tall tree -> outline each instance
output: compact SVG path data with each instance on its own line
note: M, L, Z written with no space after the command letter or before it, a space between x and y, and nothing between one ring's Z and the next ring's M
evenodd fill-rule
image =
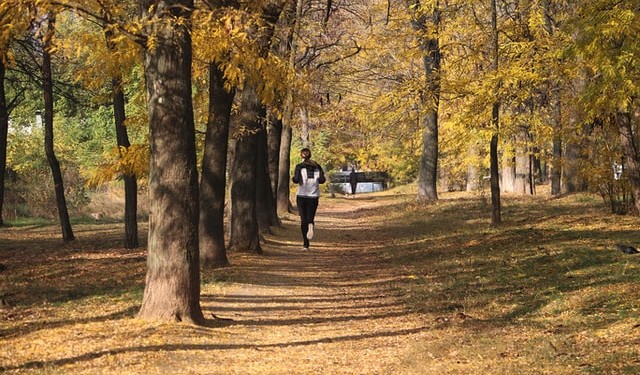
M561 87L557 80L550 82L550 102L552 115L551 116L553 132L552 143L551 174L551 189L550 194L553 196L559 195L561 191L562 165L563 149L562 124L562 114ZM543 0L542 7L544 18L544 28L548 35L548 39L552 38L557 30L554 23L552 8L552 0Z
M264 174L267 169L258 167L258 156L260 133L265 131L264 124L267 112L258 92L259 83L251 79L246 79L243 86L241 103L238 118L239 127L243 131L238 136L235 142L234 158L232 172L231 197L232 203L231 228L229 249L236 251L262 253L259 241L259 228L257 220L256 201L258 189L264 189L262 185L268 182L268 173L259 180L258 173ZM249 31L255 40L258 57L264 59L268 56L275 25L284 6L284 1L271 0L264 3L258 10L257 24ZM258 180L262 186L256 186Z
M203 266L216 267L223 267L229 264L226 252L224 232L224 216L228 141L231 110L235 93L234 89L229 90L225 88L223 72L217 63L210 63L209 68L209 109L202 166L202 173L200 189L200 257Z
M423 129L422 150L418 175L418 198L426 200L437 200L438 128L438 119L440 100L441 80L440 76L441 54L439 41L440 23L441 14L439 1L432 2L428 5L422 4L420 0L408 0L408 5L412 12L412 24L414 29L418 34L420 48L423 54L423 60L426 84L424 92L424 104L426 108L421 111L422 115L420 121Z
M491 192L492 214L491 221L493 225L497 225L501 223L501 201L500 192L498 151L499 133L499 124L500 103L497 97L498 86L496 88L496 97L492 105L491 116L491 122L493 130L490 142L490 180ZM490 0L491 24L491 37L490 54L492 59L491 70L497 75L498 71L499 49L499 44L497 18L497 9L496 0Z
M199 195L196 161L194 120L191 81L192 47L190 32L190 20L193 9L193 0L140 0L145 20L144 61L150 133L149 199L150 209L147 271L143 301L139 314L140 318L201 323L204 319L200 305L200 285L198 237Z
M10 47L12 40L16 34L22 32L26 26L28 17L23 14L24 6L21 2L15 1L4 1L0 6L0 48L0 227L4 225L3 213L5 193L5 179L7 163L7 145L8 139L9 117L11 111L15 106L20 98L21 94L17 94L10 101L7 95L5 83L6 76L9 65Z
M46 31L42 39L42 80L43 86L44 108L45 146L45 151L49 165L51 169L54 182L57 207L64 241L71 241L75 240L68 212L65 194L64 184L59 162L55 154L54 147L54 101L52 71L51 56L51 52L53 48L53 38L55 31L55 16L52 12L45 17L46 27Z
M135 248L139 246L138 233L137 210L137 177L134 171L125 171L122 177L124 182L125 198L125 206L124 219L125 225L124 244L125 248ZM123 87L122 74L118 71L113 76L111 81L112 91L112 100L114 111L114 120L116 132L116 139L118 148L121 155L125 151L131 146L126 125L125 127L126 115L125 104L126 100ZM105 28L105 34L108 50L113 53L116 49L113 32Z
M9 109L7 103L5 88L5 71L6 73L4 54L0 57L0 226L4 226L3 215L5 188L6 163L7 149L7 142L9 122Z

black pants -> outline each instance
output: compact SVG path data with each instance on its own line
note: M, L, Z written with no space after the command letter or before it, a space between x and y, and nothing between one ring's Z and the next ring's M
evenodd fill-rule
M309 227L309 224L313 224L319 201L319 198L301 197L297 195L297 206L298 210L301 220L301 232L302 234L304 247L309 247L309 240L306 235Z

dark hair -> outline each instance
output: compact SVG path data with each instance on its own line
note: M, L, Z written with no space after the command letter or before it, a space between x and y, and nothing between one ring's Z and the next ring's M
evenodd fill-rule
M311 158L311 152L309 148L304 148L299 151L304 159L308 159Z

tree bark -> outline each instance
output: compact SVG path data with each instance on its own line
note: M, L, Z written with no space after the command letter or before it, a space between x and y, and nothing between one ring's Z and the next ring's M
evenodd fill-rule
M422 3L418 0L410 0L409 4L413 12L412 23L414 30L419 33L419 43L423 58L423 62L426 79L426 98L424 98L427 108L421 120L423 136L422 141L422 151L418 174L418 198L423 200L432 201L437 200L438 132L438 120L441 84L440 79L440 74L441 55L438 36L440 21L440 11L438 2L436 2L431 13L423 12L420 8ZM429 30L427 25L429 17L434 30Z
M561 192L562 170L563 161L562 163L563 156L562 147L562 138L561 134L562 130L561 115L561 105L558 98L557 99L555 94L552 105L553 107L553 124L554 132L552 144L552 153L551 176L551 196L558 196Z
M229 250L258 253L262 252L259 242L259 231L257 205L258 192L264 193L264 184L269 184L266 158L261 161L265 164L258 164L261 132L265 131L266 108L261 102L257 92L257 83L247 80L244 84L238 118L239 128L245 130L236 140L232 173L231 195L232 203L231 228ZM261 25L250 33L254 35L261 57L266 57L270 50L270 46L274 33L274 27L285 5L285 1L279 0L267 1L261 8L260 13ZM266 137L264 146L266 148Z
M280 226L280 221L277 214L269 171L269 149L266 129L262 129L258 134L258 159L256 181L256 205L259 230L262 233L269 233L271 226Z
M521 195L533 195L533 177L532 153L529 144L530 133L527 126L521 126L517 136L515 162L515 179L514 192Z
M150 208L147 271L144 295L139 315L142 319L173 321L184 321L198 324L204 321L199 299L200 287L198 240L199 194L196 161L194 119L192 103L191 76L192 48L189 30L193 0L166 0L154 1L152 8L149 0L140 3L151 14L144 14L150 20L146 33L156 39L153 48L144 48L144 66L150 134L149 198L151 203Z
M270 119L267 126L268 156L268 166L273 202L277 201L277 191L279 175L279 169L280 147L282 139L283 122L284 121L272 113L269 115Z
M551 196L556 196L561 193L562 171L563 159L562 144L562 110L560 85L552 82L550 90L553 134L552 147L551 172L550 181L551 179ZM544 0L542 4L544 12L544 21L545 29L551 37L555 32L552 20L552 7L551 0Z
M125 229L125 233L124 244L125 248L134 248L139 247L137 213L137 178L135 173L125 173L123 177L125 193L125 211L124 215ZM116 129L117 143L119 148L129 148L130 144L125 123L126 116L125 109L125 98L120 79L114 79L113 84L115 95L113 99L115 124Z
M282 126L279 153L279 158L278 175L276 193L276 206L278 213L285 213L292 212L293 206L290 200L290 161L291 143L293 139L292 125L293 115L295 111L293 101L293 91L289 90L286 97L283 110ZM296 48L296 36L300 28L300 20L302 17L303 5L303 0L290 1L285 11L284 24L289 27L289 31L287 35L287 43L281 47L280 52L283 57L287 56L289 68L294 72L296 68L295 64Z
M300 139L302 147L311 147L311 126L309 116L309 111L306 106L299 109L301 129L300 135Z
M124 244L124 248L134 248L139 247L137 213L137 176L131 171L123 175L125 195L125 204L124 221L125 225ZM125 122L126 118L125 103L125 96L122 85L122 78L119 73L117 76L112 78L114 117L117 145L120 150L130 148L130 143ZM115 52L115 46L113 42L113 34L109 30L105 30L105 34L107 47L110 52Z
M281 213L287 213L292 211L292 204L290 200L290 167L291 159L290 161L291 144L293 136L292 133L292 127L284 123L282 133L282 139L280 145L279 170L279 174L277 192L277 210Z
M202 265L208 267L224 267L229 265L226 251L224 233L224 219L228 144L231 110L236 90L229 92L224 87L224 74L216 64L212 62L209 66L210 79L209 106L208 122L205 139L204 153L202 161L202 173L200 189L200 221L199 225L200 243L200 257Z
M494 133L491 138L490 145L490 176L492 211L492 225L497 225L501 224L501 202L499 176L498 145L499 141L499 119L500 103L497 98L492 107L492 125ZM498 45L497 9L496 0L490 0L491 22L491 38L492 70L497 74L499 68L498 63L499 54Z
M0 226L4 226L3 212L5 192L5 182L6 168L8 128L9 124L9 111L7 105L5 86L5 75L6 71L3 59L0 56Z
M584 184L579 174L579 170L580 146L578 141L579 135L575 133L576 129L575 124L570 124L570 128L574 130L574 133L569 138L573 137L573 141L567 141L564 148L564 154L562 166L562 174L561 193L564 194L574 193L583 190Z
M616 121L620 137L622 150L624 158L624 171L631 186L631 192L634 202L636 214L640 213L640 156L637 139L634 135L631 122L632 115L628 112L619 112L616 117Z
M256 253L262 253L259 241L259 230L256 207L257 187L256 183L258 154L258 133L262 125L260 121L264 119L265 113L257 95L254 85L246 81L242 91L242 97L238 119L239 127L246 131L235 139L235 148L233 152L234 159L230 177L232 179L231 190L232 211L230 223L230 236L229 251Z
M481 161L483 157L482 154L484 151L480 149L479 145L476 141L472 141L467 150L467 158L470 162L467 168L466 187L466 191L470 192L480 190L478 189L483 189L483 182L484 180L482 170L483 170Z
M45 147L46 156L50 167L55 187L56 202L64 241L71 241L75 240L70 221L64 191L64 184L60 166L55 154L54 147L53 114L54 108L52 70L50 50L51 46L51 39L55 30L55 16L49 14L48 21L47 31L43 41L43 60L42 64L44 109Z

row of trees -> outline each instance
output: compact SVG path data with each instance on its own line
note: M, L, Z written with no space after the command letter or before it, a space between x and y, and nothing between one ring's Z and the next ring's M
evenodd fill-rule
M405 159L421 167L406 168L408 179L418 176L419 195L426 200L437 199L436 178L445 187L466 187L470 190L480 189L485 178L490 180L494 223L500 223L500 191L534 195L537 182L550 183L553 196L588 189L602 194L616 212L638 211L636 172L637 159L638 27L639 7L635 1L593 1L585 3L556 0L482 1L422 1L374 2L364 25L363 52L347 63L330 67L340 80L327 83L325 90L343 92L347 81L355 85L350 94L330 111L318 112L342 128L359 129L354 137L367 141L352 145L362 164L370 164L382 169L401 166ZM617 165L625 170L617 181L612 168ZM409 151L415 155L399 159ZM409 21L415 33L408 32Z
M117 147L114 160L96 169L94 183L121 176L126 189L126 246L137 246L137 183L146 183L150 199L148 271L141 317L202 322L199 304L199 267L228 265L226 251L261 252L259 233L278 223L278 212L289 210L289 169L294 130L301 144L315 143L315 153L329 168L349 162L374 169L387 169L400 180L418 179L418 197L426 201L437 200L438 181L461 182L476 190L489 170L493 224L501 223L500 192L507 191L534 194L536 182L549 177L553 195L591 187L614 201L619 189L629 189L636 205L640 205L640 167L637 147L638 5L631 1L598 0L583 4L560 0L448 0L380 0L138 1L9 0L0 4L0 131L0 171L4 179L9 122L35 91L43 98L34 108L44 108L45 152L55 180L58 208L65 241L74 239L65 206L64 187L53 143L54 119L69 117L77 107L111 107ZM624 165L623 179L614 182L610 168L614 161ZM230 242L225 244L224 223L225 200L229 214ZM128 136L148 123L148 136Z

